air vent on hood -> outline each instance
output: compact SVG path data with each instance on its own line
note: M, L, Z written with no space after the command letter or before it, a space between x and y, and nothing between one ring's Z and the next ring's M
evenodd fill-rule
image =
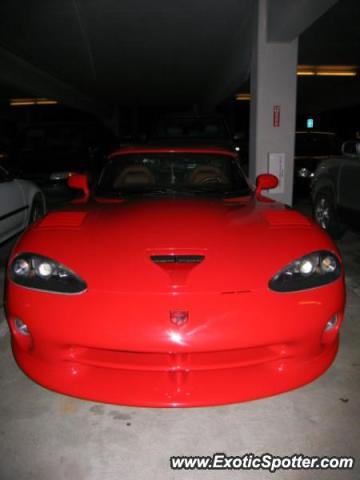
M311 227L311 221L303 215L289 208L289 209L269 211L264 212L264 217L271 227Z
M79 211L66 211L62 212L52 212L42 219L38 225L38 228L69 227L80 227L85 219L87 212Z
M149 258L155 263L178 263L197 264L203 261L205 257L203 256L205 255L153 255Z

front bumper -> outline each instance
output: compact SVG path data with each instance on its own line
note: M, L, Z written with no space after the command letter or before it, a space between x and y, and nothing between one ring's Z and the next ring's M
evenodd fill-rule
M7 309L15 358L22 369L33 379L47 388L70 395L91 400L128 405L166 407L215 405L250 400L284 392L308 383L323 373L332 363L338 349L338 334L342 319L344 304L343 279L331 285L303 292L280 294L268 290L253 292L234 292L206 294L131 294L89 292L76 296L67 296L36 292L9 283ZM170 311L175 309L188 310L190 321L179 327L170 322ZM24 337L16 329L14 321L18 317L29 326L31 337ZM324 333L325 324L335 314L339 316L336 328Z

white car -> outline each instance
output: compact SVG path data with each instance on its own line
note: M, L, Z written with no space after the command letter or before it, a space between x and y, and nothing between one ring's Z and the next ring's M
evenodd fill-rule
M39 188L34 184L28 181L15 178L6 170L0 166L0 244L22 231L26 227L44 215L46 209L44 196Z

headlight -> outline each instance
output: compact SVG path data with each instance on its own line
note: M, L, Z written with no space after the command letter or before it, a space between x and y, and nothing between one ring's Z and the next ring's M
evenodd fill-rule
M303 257L293 262L280 271L270 280L269 285L270 289L275 291L282 292L298 291L317 287L331 283L340 277L341 271L341 267L339 259L332 253L325 251L317 251Z
M50 178L50 180L54 181L58 181L67 180L71 175L72 177L72 173L67 171L62 171L58 172L55 172L51 173Z
M300 168L297 172L298 176L302 178L306 178L310 176L310 170L304 167L302 168Z
M51 259L40 255L29 253L24 253L17 256L12 262L9 268L9 276L13 282L24 287L43 291L70 294L76 294L85 291L87 287L86 283L72 271L63 265Z

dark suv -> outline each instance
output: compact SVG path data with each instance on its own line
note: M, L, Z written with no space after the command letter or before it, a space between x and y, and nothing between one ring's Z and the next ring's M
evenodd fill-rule
M294 197L309 195L311 179L314 177L314 173L320 162L332 156L340 154L340 144L335 134L330 132L316 131L296 131L295 148L294 173Z
M346 226L350 226L359 232L360 228L360 140L352 140L344 143L342 147L342 155L323 161L318 167L313 178L311 189L314 217L316 221L322 228L330 233L333 237L338 238L344 233Z

